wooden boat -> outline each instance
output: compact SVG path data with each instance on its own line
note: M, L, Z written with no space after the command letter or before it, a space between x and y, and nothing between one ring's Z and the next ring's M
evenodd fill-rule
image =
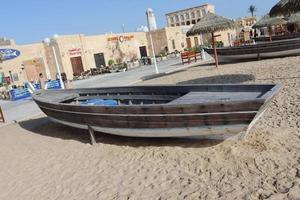
M294 39L282 40L278 41L266 42L241 46L235 47L231 47L217 48L217 52L219 60L224 62L229 61L234 61L254 59L267 58L279 57L292 56L300 55L300 38L296 38ZM214 50L211 48L204 48L205 51L212 56L214 56Z
M196 136L201 138L218 139L227 139L241 134L245 134L264 112L271 99L279 92L281 85L184 85L182 86L146 86L124 87L81 89L55 90L50 90L40 91L33 94L33 99L47 116L54 121L66 125L83 129L87 129L91 128L96 131L123 136L140 137L192 137ZM93 106L87 102L92 100L109 101L111 102Z
M284 40L291 39L300 38L300 32L298 33L293 33L282 35L280 35L272 36L272 41ZM265 37L261 37L251 38L253 39L257 42L268 42L270 41L270 37L268 36L263 36Z

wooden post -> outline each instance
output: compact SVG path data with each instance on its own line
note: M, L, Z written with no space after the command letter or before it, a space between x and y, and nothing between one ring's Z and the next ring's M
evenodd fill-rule
M5 123L4 115L1 107L0 108L0 122Z
M218 63L219 65L218 60L217 52L215 44L215 39L214 32L211 33L212 37L212 46L214 50L214 54L216 66L218 69Z
M95 138L94 131L91 126L88 126L88 130L90 137L90 141L92 145L95 145L97 143Z
M272 27L269 27L269 37L271 43L272 41Z

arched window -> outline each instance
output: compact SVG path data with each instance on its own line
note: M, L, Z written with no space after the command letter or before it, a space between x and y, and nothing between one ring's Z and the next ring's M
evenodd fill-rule
M174 17L170 17L171 24L172 23L174 23Z
M180 15L181 21L184 21L184 15Z
M198 9L197 11L197 17L200 18L201 17L201 13Z
M175 19L176 17L176 22L180 21L179 20L179 16L177 14L176 16Z
M191 18L195 18L195 13L193 11L191 14Z
M186 19L190 19L189 13L187 13L185 14L186 18Z

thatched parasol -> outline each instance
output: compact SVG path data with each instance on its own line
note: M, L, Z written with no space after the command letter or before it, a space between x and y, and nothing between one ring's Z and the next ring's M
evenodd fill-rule
M272 26L281 25L287 24L287 21L282 18L276 17L270 17L269 15L265 15L264 17L255 24L254 23L253 28L259 28L268 27L270 34L270 41L272 41L272 30L271 28Z
M297 27L297 23L299 23L300 21L300 14L293 14L287 18L288 24L293 24L295 32L296 30L296 33L298 28Z
M288 19L288 23L292 24L297 23L299 23L300 21L300 14L292 14Z
M294 13L300 12L300 1L298 0L280 0L270 11L270 16L280 16L284 15L285 16L290 15Z
M217 53L215 45L215 37L218 37L213 34L218 31L221 31L229 29L234 28L236 27L234 21L217 15L210 12L208 12L204 17L200 19L200 21L196 24L187 32L187 36L189 37L190 36L197 35L205 33L211 33L212 37L212 45L214 49L214 55L216 63L216 67L218 67L218 60Z

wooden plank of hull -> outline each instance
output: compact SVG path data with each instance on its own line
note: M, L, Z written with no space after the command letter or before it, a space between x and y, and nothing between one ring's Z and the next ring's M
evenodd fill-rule
M155 105L133 106L119 106L115 107L101 106L91 106L69 105L49 103L43 102L36 100L36 102L40 107L72 112L100 113L105 114L134 114L132 115L141 114L178 114L203 113L224 112L247 111L256 111L263 105L264 101L263 99L257 99L259 100L247 101L218 102L203 104L172 105L163 104L161 105Z
M109 128L97 126L90 126L96 131L116 135L120 136L135 137L155 137L159 138L168 137L196 137L200 139L222 139L220 140L234 138L238 133L243 133L247 130L248 124L238 124L236 125L232 125L210 126L188 127L178 128L142 128L138 129L126 128ZM49 118L53 121L59 123L69 126L82 129L88 129L88 126L86 125L79 124L56 119L54 118Z
M121 116L116 115L110 116L93 115L89 113L68 113L57 111L55 111L43 108L43 111L49 116L59 120L81 124L87 124L92 126L102 124L100 125L104 127L127 128L162 128L185 127L189 127L196 126L234 124L244 123L249 124L255 116L257 112L231 113L224 113L204 115L199 115L195 114L191 115L162 116Z

